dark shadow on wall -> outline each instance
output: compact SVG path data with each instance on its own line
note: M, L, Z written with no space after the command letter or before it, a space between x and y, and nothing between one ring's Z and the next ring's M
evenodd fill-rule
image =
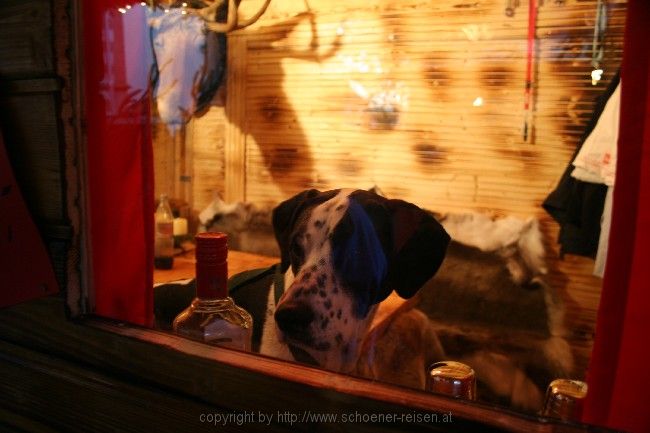
M292 18L258 30L263 36L255 40L255 51L279 54L265 57L265 74L270 80L264 83L266 96L255 99L247 109L255 112L246 114L244 124L240 126L245 134L252 136L260 150L264 164L273 180L283 191L288 193L314 186L315 182L311 175L314 171L315 162L304 130L290 101L284 93L283 86L286 76L282 63L283 59L289 58L313 62L321 62L333 56L341 47L340 35L337 35L325 51L319 52L320 43L315 20L315 15L311 12L303 12ZM308 49L295 49L290 45L278 47L277 43L287 38L294 28L305 20L309 21L311 28L311 39Z

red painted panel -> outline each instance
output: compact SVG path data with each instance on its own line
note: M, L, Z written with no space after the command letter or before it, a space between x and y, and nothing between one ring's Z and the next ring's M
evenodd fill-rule
M10 165L2 136L0 134L0 307L3 307L58 292L58 287L50 260L43 242L26 206Z

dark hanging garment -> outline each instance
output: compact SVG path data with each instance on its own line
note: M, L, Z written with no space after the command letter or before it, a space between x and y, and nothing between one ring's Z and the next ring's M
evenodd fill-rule
M592 257L596 256L599 240L602 214L608 187L603 184L584 182L570 176L574 168L572 163L578 153L598 122L607 102L615 90L621 78L618 71L604 93L597 98L594 112L576 149L556 188L548 196L542 204L543 208L560 224L560 231L558 241L561 245L560 254L572 254Z

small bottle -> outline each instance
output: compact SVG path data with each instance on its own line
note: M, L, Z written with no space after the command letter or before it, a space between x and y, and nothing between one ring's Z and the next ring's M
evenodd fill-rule
M431 392L448 395L448 396L470 400L476 400L476 382L474 370L467 365L459 362L451 361L445 361L432 364L429 369L427 377L426 389Z
M208 232L196 235L196 287L197 297L192 301L191 305L179 314L173 322L173 329L175 333L194 340L216 345L242 350L250 351L253 319L247 311L237 306L228 295L227 282L227 235L223 233L212 233Z
M155 235L154 258L154 267L157 269L171 269L173 265L174 239L173 234L173 216L167 196L162 193L158 207L155 213Z
M588 388L586 383L578 380L562 379L556 379L550 383L547 389L546 397L544 407L542 414L544 416L576 421L580 420L584 403L587 393Z

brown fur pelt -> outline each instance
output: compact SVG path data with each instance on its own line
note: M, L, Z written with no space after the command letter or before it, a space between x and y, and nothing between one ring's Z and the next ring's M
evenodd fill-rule
M481 214L437 215L440 221L452 238L445 260L438 273L420 291L420 302L418 306L429 318L448 358L469 364L476 371L480 400L500 403L531 412L541 409L545 388L553 379L571 377L574 373L572 352L565 335L563 306L554 290L544 281L546 271L541 233L535 219L522 220L512 217L493 219Z

